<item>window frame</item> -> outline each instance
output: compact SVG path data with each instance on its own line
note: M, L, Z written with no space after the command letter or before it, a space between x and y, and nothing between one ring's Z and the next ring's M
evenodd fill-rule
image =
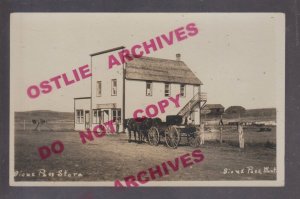
M83 124L84 122L84 110L82 109L76 109L75 118L75 123L78 124ZM78 114L78 111L81 113L83 114ZM79 117L79 122L78 120Z
M146 96L151 96L152 96L153 92L152 87L153 89L153 82L149 81L146 81ZM147 87L149 83L150 85L150 94L149 95L147 94L147 90L148 88Z
M96 95L97 97L101 97L102 95L102 81L97 81L96 88ZM99 88L99 82L100 84L100 89ZM100 95L99 92L99 90L100 91Z
M111 96L117 96L117 79L112 79L111 82ZM114 85L113 85L115 80L116 84L116 87L115 85L116 90L116 93L115 94L113 93Z
M164 86L164 96L167 97L171 96L171 84L169 83L165 83ZM168 95L165 94L167 94L166 91L166 85L168 85Z
M113 109L112 110L111 118L114 123L118 117L120 120L119 121L121 124L122 115L121 108L115 108ZM114 111L116 114L116 116L115 116L114 115ZM119 112L119 116L118 114ZM114 120L114 116L115 118Z
M180 97L186 97L186 84L180 84L180 92ZM181 91L182 85L184 90L183 91L183 95L181 95L182 94Z
M101 119L102 115L101 112L102 114L101 110L102 109L93 109L92 122L94 124L101 124ZM97 112L96 117L96 122L94 122L94 116L95 118L94 112L96 111ZM99 114L100 112L100 116Z

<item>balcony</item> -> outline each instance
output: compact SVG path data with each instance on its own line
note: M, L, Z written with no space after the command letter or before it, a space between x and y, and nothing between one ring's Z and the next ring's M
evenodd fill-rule
M200 95L200 101L205 101L206 103L207 99L207 93L201 92Z

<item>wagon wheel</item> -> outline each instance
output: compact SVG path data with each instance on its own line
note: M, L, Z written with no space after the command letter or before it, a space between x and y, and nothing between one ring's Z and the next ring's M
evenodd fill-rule
M180 141L180 134L176 127L174 126L170 126L172 127L167 128L165 132L165 140L168 147L176 149Z
M196 148L200 146L200 140L199 136L196 135L195 137L195 134L193 134L193 135L188 137L188 142L190 146Z
M155 127L151 127L148 132L148 137L149 143L150 145L154 145L157 146L159 144L160 138L159 132L157 128Z

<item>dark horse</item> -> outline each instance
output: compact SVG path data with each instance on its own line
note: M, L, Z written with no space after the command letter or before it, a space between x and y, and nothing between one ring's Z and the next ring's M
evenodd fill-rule
M151 118L131 118L129 119L125 119L124 124L124 129L128 128L129 137L128 142L131 142L131 133L133 130L134 136L134 140L137 141L136 136L136 132L138 135L138 142L141 143L145 138L148 139L148 130L152 127L153 123L154 120Z

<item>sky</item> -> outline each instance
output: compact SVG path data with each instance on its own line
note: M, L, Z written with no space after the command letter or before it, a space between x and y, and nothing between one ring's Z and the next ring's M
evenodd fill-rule
M257 108L268 108L277 107L278 93L282 93L282 85L284 81L284 15L279 13L237 13L233 14L227 13L165 13L126 13L67 13L15 13L11 15L10 68L10 76L11 80L10 89L11 105L15 111L40 110L48 110L73 112L73 98L90 96L90 79L85 79L60 89L54 89L50 94L42 95L35 99L30 99L27 95L27 88L30 86L64 73L70 73L73 69L91 63L89 54L121 46L130 47L162 34L166 34L170 31L190 23L195 23L199 30L199 34L150 54L151 57L174 59L177 53L181 53L181 58L203 83L202 91L207 93L209 104L220 103L226 108L233 105L241 105L248 109Z

